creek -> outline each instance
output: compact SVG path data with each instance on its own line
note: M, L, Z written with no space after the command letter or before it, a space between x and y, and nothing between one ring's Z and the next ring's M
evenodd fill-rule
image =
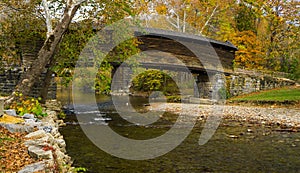
M87 168L89 172L97 173L112 172L171 172L242 172L300 172L300 133L296 132L277 131L278 127L235 121L236 120L223 119L219 127L213 137L204 145L198 145L199 137L205 121L198 121L189 135L178 147L166 154L153 159L137 161L122 159L111 155L103 151L92 143L82 130L74 114L69 114L66 119L67 125L59 130L63 135L67 144L67 153L71 156L74 161L74 166ZM148 126L137 126L121 118L115 110L110 97L104 96L97 96L97 103L101 115L101 119L95 112L89 112L90 108L88 103L89 97L81 95L83 108L79 116L85 116L88 121L86 125L96 128L100 126L108 126L116 132L124 137L141 140L154 138L163 134L169 130L177 119L178 115L166 112L158 121ZM142 110L148 99L133 97L130 102L137 109ZM61 100L66 106L69 102L67 97L62 97Z

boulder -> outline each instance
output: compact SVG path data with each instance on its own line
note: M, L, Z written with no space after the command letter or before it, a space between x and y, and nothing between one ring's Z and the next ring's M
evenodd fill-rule
M39 130L34 132L28 134L28 135L25 136L25 138L37 139L42 138L46 136L46 132L43 130Z
M25 132L30 133L34 131L34 127L29 125L15 124L6 124L0 123L0 127L1 126L7 129L9 132L14 133L23 133Z
M47 143L50 143L52 139L51 140L49 136L45 136L45 137L38 139L32 140L28 140L24 142L24 144L26 147L33 146L44 146L49 144Z
M38 129L41 129L43 130L47 133L51 133L53 128L52 126L43 126Z
M7 115L16 116L17 116L16 110L12 109L8 109L10 110L4 110L4 111Z
M36 120L35 117L35 115L33 114L29 114L27 113L23 115L22 118L25 119L31 119Z
M58 145L60 148L65 148L66 146L65 140L63 139L55 139L55 141Z
M46 166L44 162L40 162L32 164L26 166L26 167L19 171L17 172L20 173L31 173L45 170L46 168Z
M43 150L43 148L39 146L29 146L28 148L28 152L31 157L38 159L53 159L52 151L50 150L47 151Z

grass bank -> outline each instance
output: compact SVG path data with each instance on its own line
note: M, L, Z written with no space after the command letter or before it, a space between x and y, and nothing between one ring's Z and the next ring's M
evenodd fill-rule
M300 103L300 87L294 86L289 87L280 88L269 90L243 95L235 97L228 99L229 103L249 103L268 104L292 104L292 105Z

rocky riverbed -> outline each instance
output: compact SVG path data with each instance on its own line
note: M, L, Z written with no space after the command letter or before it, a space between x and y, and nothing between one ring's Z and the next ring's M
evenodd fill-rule
M205 120L208 116L213 114L216 109L221 111L217 112L219 116L222 116L222 118L230 119L240 121L244 121L263 124L271 125L275 124L282 127L293 128L300 129L300 108L295 107L293 108L278 108L270 106L268 107L246 106L226 105L221 106L215 105L208 105L190 104L170 103L152 103L149 109L155 111L166 111L174 113L180 113L184 105L184 114L196 116L201 120Z

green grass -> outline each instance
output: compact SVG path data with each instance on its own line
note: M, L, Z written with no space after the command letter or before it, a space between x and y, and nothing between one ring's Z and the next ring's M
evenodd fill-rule
M230 100L237 101L273 101L277 102L290 101L300 101L300 87L289 87L285 88L275 89L272 90L264 91L257 93L253 93L246 95L239 96L231 98Z

